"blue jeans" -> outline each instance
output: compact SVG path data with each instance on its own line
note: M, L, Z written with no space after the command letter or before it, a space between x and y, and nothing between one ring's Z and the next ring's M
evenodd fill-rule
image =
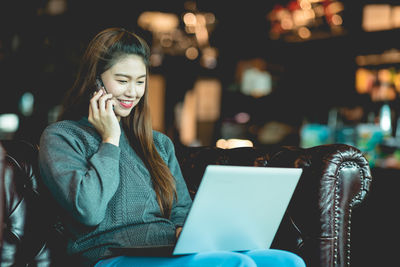
M305 267L305 264L302 258L291 252L274 249L270 249L266 250L253 250L239 253L237 252L217 251L213 252L206 252L182 256L172 257L144 257L120 256L99 261L94 267L150 267L154 266L171 267L232 267L252 267L261 266L276 267L274 266L285 267Z

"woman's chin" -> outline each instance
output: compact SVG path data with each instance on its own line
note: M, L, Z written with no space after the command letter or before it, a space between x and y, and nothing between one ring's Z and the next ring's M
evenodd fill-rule
M118 117L118 116L122 118L127 117L131 114L132 110L132 109L128 110L115 110L115 113L117 117Z

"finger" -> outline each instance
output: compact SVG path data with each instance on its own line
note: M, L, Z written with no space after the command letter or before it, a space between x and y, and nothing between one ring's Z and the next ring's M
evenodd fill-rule
M114 103L112 99L109 99L106 103L106 111L109 112L113 112L114 108Z
M105 110L105 100L106 100L105 96L102 96L98 101L99 111L102 112Z
M93 112L91 106L92 105L89 105L88 112L88 118L91 118L93 116Z
M91 99L92 101L92 99L97 101L104 93L103 90L99 90L94 92L92 97Z
M103 93L100 91L99 91L90 99L90 103L89 107L92 113L92 117L97 117L99 112L98 100Z
M98 102L99 102L99 110L102 112L106 110L106 103L109 102L112 97L112 95L111 94L107 94L105 95L104 95L100 98Z
M95 119L91 108L89 108L89 110L88 121L93 124L95 124L96 119Z
M100 90L96 92L95 92L93 96L90 100L90 104L93 106L97 106L97 103L99 99L103 94L104 93Z

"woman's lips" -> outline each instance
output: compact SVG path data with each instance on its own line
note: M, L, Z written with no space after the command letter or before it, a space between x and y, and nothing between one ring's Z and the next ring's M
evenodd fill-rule
M122 107L127 109L132 108L133 104L133 101L125 101L119 100L120 107L121 105Z

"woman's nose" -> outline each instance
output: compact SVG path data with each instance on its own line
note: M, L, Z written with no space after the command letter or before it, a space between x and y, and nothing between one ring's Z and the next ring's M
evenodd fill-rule
M132 97L137 97L137 89L135 83L130 83L128 86L127 94Z

